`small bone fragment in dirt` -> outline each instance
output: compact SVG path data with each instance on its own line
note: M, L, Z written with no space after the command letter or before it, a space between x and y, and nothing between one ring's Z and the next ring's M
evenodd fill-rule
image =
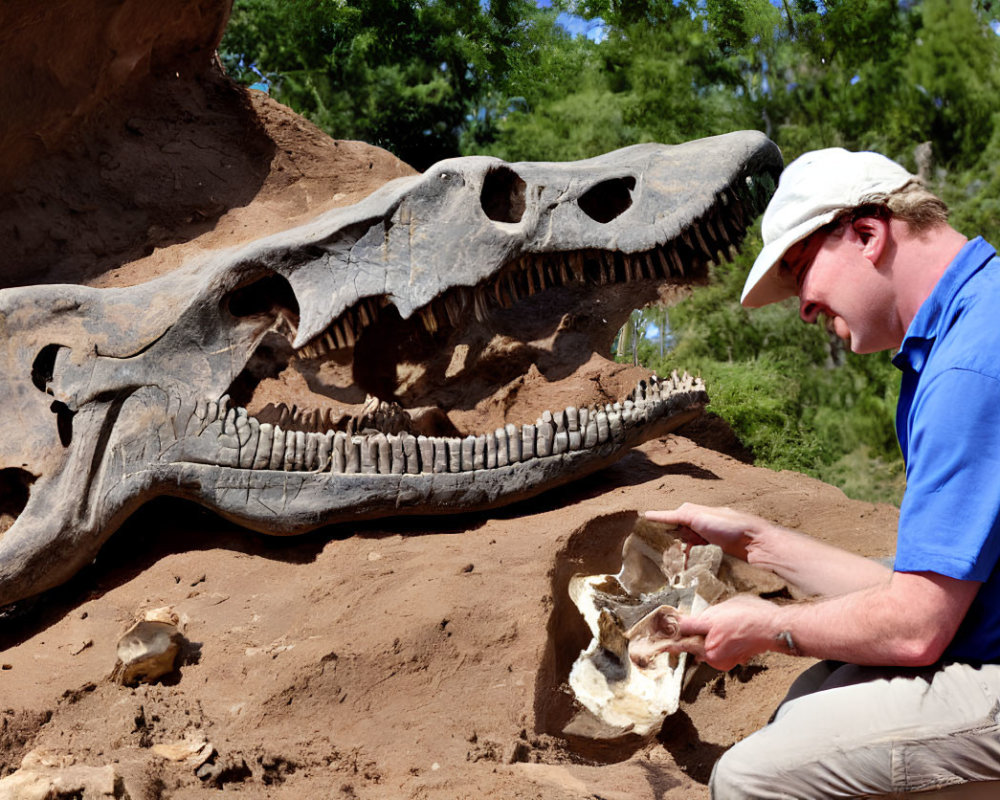
M176 614L167 609L158 609L147 613L144 619L134 624L120 639L117 648L117 661L111 676L114 681L123 685L133 686L141 682L151 683L173 671L178 654L185 639L178 626L179 622Z

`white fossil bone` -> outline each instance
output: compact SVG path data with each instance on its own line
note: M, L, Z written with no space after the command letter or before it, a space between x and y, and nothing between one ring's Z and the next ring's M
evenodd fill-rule
M675 536L673 527L640 520L623 544L622 569L615 575L576 575L570 580L569 593L594 637L573 665L568 682L576 700L602 724L584 727L593 738L608 738L628 734L647 735L658 730L667 716L674 713L679 705L688 655L667 653L666 647L679 638L678 615L697 614L721 597L727 588L717 577L723 552L714 545L686 547L681 539Z

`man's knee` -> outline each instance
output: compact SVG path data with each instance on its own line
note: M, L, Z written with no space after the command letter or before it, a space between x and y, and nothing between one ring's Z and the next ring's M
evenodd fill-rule
M711 800L742 800L768 796L765 792L768 785L768 777L761 775L767 760L756 758L754 752L755 748L752 736L732 746L720 757L713 768L710 780Z

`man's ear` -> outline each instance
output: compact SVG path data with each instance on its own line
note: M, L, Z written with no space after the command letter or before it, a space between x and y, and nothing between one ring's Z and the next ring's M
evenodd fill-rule
M890 233L889 221L878 216L865 216L854 219L852 227L861 245L863 256L874 264L878 264L882 254L888 245Z

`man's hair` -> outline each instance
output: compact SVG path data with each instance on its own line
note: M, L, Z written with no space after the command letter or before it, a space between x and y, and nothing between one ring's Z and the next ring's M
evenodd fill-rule
M895 191L887 193L877 193L865 196L860 205L841 214L835 222L837 226L846 221L851 221L868 216L877 216L886 219L891 217L906 222L912 233L923 233L948 222L949 210L944 201L927 190L919 179L914 179Z

